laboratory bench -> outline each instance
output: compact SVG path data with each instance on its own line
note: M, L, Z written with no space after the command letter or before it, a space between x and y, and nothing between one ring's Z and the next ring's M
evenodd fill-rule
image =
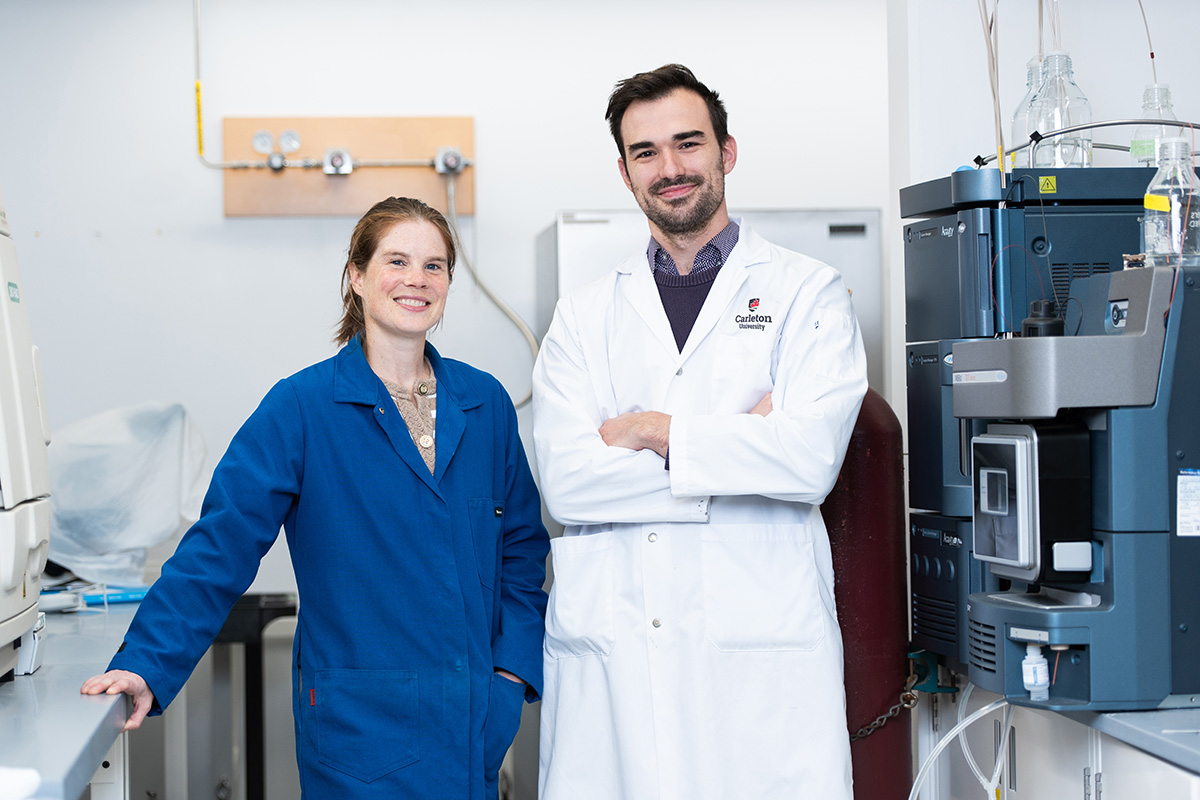
M0 686L0 767L35 768L43 779L37 800L77 800L86 793L95 774L118 740L128 709L126 696L82 696L78 689L86 678L102 672L123 638L138 605L114 603L107 612L92 609L68 614L47 613L42 666L32 675L19 676ZM1055 771L1062 771L1064 751L1071 752L1070 741L1079 739L1080 749L1079 763L1089 762L1083 740L1071 732L1072 722L1135 748L1174 774L1170 779L1172 787L1200 788L1200 708L1103 714L1038 712L1035 719L1026 708L1022 713L1023 745L1033 745L1029 755L1057 752ZM1150 762L1126 759L1136 780L1145 781ZM1119 775L1113 756L1107 757L1108 788L1115 789ZM255 597L251 608L256 630L261 630L262 601ZM979 741L978 752L990 752L992 743ZM1061 779L1079 787L1078 778L1063 774ZM286 611L269 608L271 618Z
M81 797L119 736L129 712L126 695L81 696L79 688L88 677L102 673L121 642L136 610L137 604L111 604L108 611L88 609L72 613L48 613L41 643L43 650L41 667L30 675L19 675L0 685L0 767L36 769L42 778L41 788L33 795L38 800L76 800Z

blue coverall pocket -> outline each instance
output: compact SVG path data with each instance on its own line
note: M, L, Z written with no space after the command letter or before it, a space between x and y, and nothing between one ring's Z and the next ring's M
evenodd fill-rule
M414 671L382 670L328 669L316 671L311 701L316 707L317 753L322 763L365 782L370 782L388 773L417 761L419 756L418 676Z
M468 502L470 524L481 584L489 589L494 589L498 581L501 561L500 556L504 527L504 503L486 498L471 498Z
M485 723L484 746L485 777L489 780L494 779L513 740L519 727L526 690L525 684L513 681L499 674L493 674L490 687L488 712Z

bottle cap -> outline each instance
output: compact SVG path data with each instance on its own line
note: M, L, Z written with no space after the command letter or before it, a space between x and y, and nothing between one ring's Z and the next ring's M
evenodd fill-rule
M1056 304L1054 300L1042 299L1031 301L1029 311L1032 318L1054 318L1057 314Z

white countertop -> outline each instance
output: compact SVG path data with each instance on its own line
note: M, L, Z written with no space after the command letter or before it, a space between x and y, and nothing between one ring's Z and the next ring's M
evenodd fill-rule
M1126 712L1091 713L1087 712L1066 714L1071 718L1196 774L1200 774L1200 708L1181 708Z
M41 786L34 796L40 800L78 800L119 734L129 711L125 696L83 696L78 691L84 679L102 672L121 642L138 605L134 604L113 604L107 613L90 609L69 614L47 613L42 666L32 675L16 676L13 681L0 685L0 767L35 768L41 776Z

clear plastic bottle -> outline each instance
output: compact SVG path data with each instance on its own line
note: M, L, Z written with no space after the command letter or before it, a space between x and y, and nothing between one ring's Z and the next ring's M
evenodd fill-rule
M1146 262L1148 266L1200 266L1200 184L1195 173L1190 143L1182 137L1168 137L1159 144L1159 167L1144 195L1144 238L1146 250Z
M1066 52L1054 52L1046 55L1043 63L1042 80L1033 102L1030 113L1033 126L1040 134L1075 126L1091 124L1092 120L1090 103L1074 79L1071 58ZM1036 168L1086 167L1091 165L1092 146L1090 128L1043 139L1033 147L1032 165Z
M1159 166L1158 156L1159 144L1163 139L1181 135L1181 129L1176 126L1154 125L1142 125L1135 128L1131 138L1130 153L1133 165L1142 167ZM1150 84L1144 90L1141 119L1178 120L1173 111L1169 86L1165 84Z
M1029 134L1032 130L1030 113L1034 99L1041 82L1042 66L1040 59L1036 56L1027 61L1027 82L1026 93L1017 105L1012 118L1011 128L1012 134L1010 146L1014 148L1027 143ZM1012 168L1027 168L1031 166L1031 148L1028 147L1013 154Z

